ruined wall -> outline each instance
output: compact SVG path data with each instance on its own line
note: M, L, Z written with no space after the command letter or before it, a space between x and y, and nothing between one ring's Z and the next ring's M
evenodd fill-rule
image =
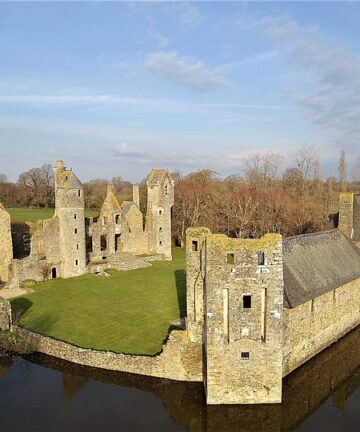
M6 299L0 296L0 330L4 331L9 330L11 322L11 307L10 302Z
M293 309L284 309L284 344L283 375L285 376L355 327L360 324L360 279L358 279L316 298Z
M205 269L205 244L206 236L212 233L206 228L189 228L186 233L186 293L187 315L187 327L190 340L195 342L202 343L203 339L204 313L204 291Z
M24 280L32 280L39 282L46 280L52 277L52 268L56 269L56 275L59 276L57 269L61 267L59 247L59 221L57 217L44 220L40 220L34 223L19 224L13 225L13 235L16 239L16 245L17 254L14 256L20 256L21 259L14 259L12 265L12 278L9 287L14 288L18 287ZM28 253L24 258L24 249Z
M283 279L282 240L280 235L269 235L257 240L230 239L223 235L208 235L206 240L205 315L206 386L207 404L233 404L274 403L281 402L282 382L282 367L283 297Z
M0 202L0 282L8 282L10 278L11 274L11 265L13 256L13 252L11 232L11 227L10 216L8 212L4 208Z
M354 193L340 193L339 198L339 224L338 228L346 235L351 238L353 234L353 199Z
M12 331L17 334L26 338L27 342L33 346L35 351L46 354L75 363L87 366L111 370L138 374L182 381L202 381L201 345L189 342L187 336L187 332L178 330L172 331L167 342L164 346L161 354L154 356L148 356L130 355L106 351L102 351L80 348L70 344L37 334L16 326L12 326Z

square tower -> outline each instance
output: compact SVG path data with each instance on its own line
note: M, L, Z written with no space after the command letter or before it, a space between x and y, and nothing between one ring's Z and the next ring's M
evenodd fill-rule
M339 198L339 225L338 227L343 233L356 242L360 242L360 194L356 193L340 193Z

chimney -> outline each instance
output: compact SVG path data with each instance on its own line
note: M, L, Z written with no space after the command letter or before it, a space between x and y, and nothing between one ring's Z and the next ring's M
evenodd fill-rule
M138 184L134 184L133 187L133 202L140 208L139 190L139 186Z

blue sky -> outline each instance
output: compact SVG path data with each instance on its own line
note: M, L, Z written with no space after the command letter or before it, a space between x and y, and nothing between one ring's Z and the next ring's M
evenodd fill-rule
M350 166L360 151L360 2L192 2L119 3L91 2L36 3L0 2L0 171L14 181L22 171L61 158L85 180L97 177L109 178L119 175L132 181L138 181L146 176L151 167L167 167L187 172L210 166L223 175L240 172L245 159L254 152L277 151L285 155L285 165L292 165L295 148L304 144L316 146L322 162L323 175L336 174L340 150L345 148Z

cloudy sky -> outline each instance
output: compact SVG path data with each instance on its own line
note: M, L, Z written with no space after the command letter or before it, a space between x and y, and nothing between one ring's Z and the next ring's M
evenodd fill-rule
M337 162L340 150L345 148L350 164L360 151L360 2L277 2L252 3L232 2L78 3L8 3L0 2L0 171L14 181L20 172L61 158L85 180L96 177L110 178L117 175L133 181L143 179L151 167L167 167L185 172L210 166L223 175L240 172L244 158L255 151L277 151L286 155L285 163L291 165L295 148L303 144L316 145L322 162L324 175L337 174Z

